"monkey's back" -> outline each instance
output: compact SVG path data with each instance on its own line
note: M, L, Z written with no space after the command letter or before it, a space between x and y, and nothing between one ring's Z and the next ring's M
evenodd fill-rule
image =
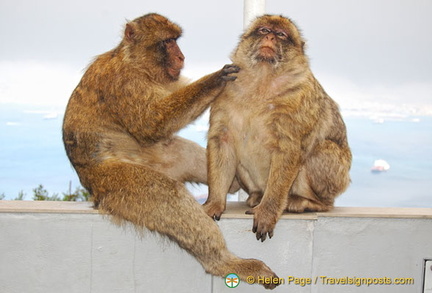
M124 89L126 80L132 84L134 77L123 69L123 65L112 50L100 56L89 66L78 85L73 92L67 106L63 123L63 140L67 154L74 167L91 165L101 161L108 152L118 149L137 150L139 145L123 126L119 117L123 115L128 115L128 107L132 107L135 101L128 101L128 92ZM140 90L138 86L136 90Z

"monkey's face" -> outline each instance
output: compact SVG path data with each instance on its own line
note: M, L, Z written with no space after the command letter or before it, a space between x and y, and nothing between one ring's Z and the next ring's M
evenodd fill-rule
M184 64L184 56L177 44L177 40L181 35L182 31L180 27L170 21L166 18L160 15L152 13L136 19L126 25L125 34L125 39L129 53L129 57L134 59L134 63L144 67L151 72L156 70L164 73L165 77L168 81L174 81L178 79Z
M275 63L282 60L284 55L284 47L286 47L285 43L288 39L288 34L283 28L272 26L266 25L256 27L253 37L256 41L254 43L255 45L253 51L255 52L252 56L255 60L264 62Z
M303 48L304 43L296 26L288 19L282 16L266 15L257 19L247 30L241 38L239 46L233 55L233 59L244 57L248 60L247 64L259 64L266 63L276 67L288 62L298 56L304 56ZM235 64L238 60L233 60Z
M169 39L162 41L162 48L163 52L162 66L165 67L170 78L174 80L178 80L182 69L184 65L184 60L185 58L178 45L177 44L176 38L169 38Z

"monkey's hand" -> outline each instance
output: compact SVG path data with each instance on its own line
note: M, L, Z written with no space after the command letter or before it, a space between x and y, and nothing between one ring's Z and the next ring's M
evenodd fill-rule
M250 214L254 215L253 227L252 232L256 234L256 239L262 242L266 240L267 236L272 239L274 229L277 221L277 214L266 208L261 204L245 212L246 214Z
M224 203L210 202L206 201L203 205L204 211L213 219L219 221L221 216L225 209L225 205Z
M227 64L222 68L220 72L221 76L221 79L225 81L232 81L236 79L238 77L230 74L237 73L241 70L240 69L238 66L231 64Z

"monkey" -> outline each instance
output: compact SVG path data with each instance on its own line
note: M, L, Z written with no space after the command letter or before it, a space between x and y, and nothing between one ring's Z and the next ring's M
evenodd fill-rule
M81 183L90 193L95 207L103 214L107 214L117 222L133 224L138 229L156 232L175 242L198 260L207 273L222 277L234 272L244 281L249 276L277 277L275 273L262 261L254 259L241 259L228 250L222 234L216 223L206 215L202 207L186 189L184 182L207 183L206 150L192 142L177 136L176 132L198 117L221 92L228 82L234 81L239 68L233 65L229 65L190 84L186 84L181 74L185 58L177 43L183 31L180 27L162 15L150 13L127 23L120 44L112 50L98 56L89 66L69 99L63 122L63 139L67 155L78 175ZM265 284L266 288L272 289L277 285Z
M234 83L229 84L211 106L207 148L209 185L209 195L204 205L205 212L215 220L219 220L226 207L226 191L235 177L248 194L247 203L250 208L245 212L254 216L252 230L258 240L264 241L273 236L276 224L283 212L321 212L330 210L334 205L335 198L346 190L350 182L349 172L351 165L352 155L348 144L346 127L336 103L324 90L311 71L305 51L305 42L297 26L288 18L276 15L265 15L256 19L245 31L231 56L231 61L241 68Z

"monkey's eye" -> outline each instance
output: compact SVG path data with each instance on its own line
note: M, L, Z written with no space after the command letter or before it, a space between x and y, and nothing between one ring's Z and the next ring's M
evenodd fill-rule
M168 38L170 39L163 40L162 43L163 46L171 46L175 44L176 44L177 38Z
M263 27L261 28L259 28L258 31L259 33L265 35L270 33L271 31L270 29Z
M163 41L164 44L168 44L171 43L176 42L176 38L170 38Z
M284 32L280 31L275 33L277 37L279 37L281 39L287 39L288 37L288 35Z

